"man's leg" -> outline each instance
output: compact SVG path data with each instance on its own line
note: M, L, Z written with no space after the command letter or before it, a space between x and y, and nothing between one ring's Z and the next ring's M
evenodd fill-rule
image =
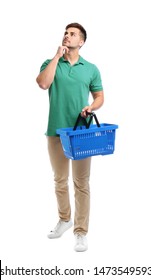
M59 218L60 218L59 222L54 230L50 232L51 233L47 236L50 238L55 238L59 237L68 229L72 226L71 217L71 210L70 203L68 186L69 168L69 159L66 158L63 152L62 146L59 137L55 137L51 136L52 137L48 137L48 150L51 164L54 174L55 190L57 201Z
M90 175L91 157L85 159L72 161L72 172L74 185L75 195L75 208L74 229L74 234L78 233L86 235L88 231L89 220L90 204L90 194L89 183Z

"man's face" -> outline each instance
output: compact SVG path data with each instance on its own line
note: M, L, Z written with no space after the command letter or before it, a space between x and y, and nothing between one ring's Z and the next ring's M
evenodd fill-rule
M72 27L69 28L65 31L64 36L62 41L62 45L65 46L67 46L69 48L80 48L84 43L84 41L81 35L81 33L79 29Z

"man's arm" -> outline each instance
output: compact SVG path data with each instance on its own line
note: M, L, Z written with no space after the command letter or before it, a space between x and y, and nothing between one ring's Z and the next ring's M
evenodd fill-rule
M51 85L54 79L58 62L61 56L62 57L64 53L64 51L68 51L68 48L64 46L60 46L57 51L56 55L54 57L43 71L37 76L36 81L38 83L39 87L45 90L49 88Z
M102 91L94 92L92 92L93 100L92 104L89 106L84 107L82 110L81 115L84 117L88 116L86 114L86 112L91 112L98 109L103 105L104 101L104 94L103 89Z

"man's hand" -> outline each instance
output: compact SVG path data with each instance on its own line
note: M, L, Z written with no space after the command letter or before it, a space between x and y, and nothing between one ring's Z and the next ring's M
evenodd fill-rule
M91 106L87 106L83 108L81 114L81 116L86 118L88 116L87 113L87 112L90 113L92 112Z
M63 53L68 53L69 51L69 49L65 46L59 46L57 51L56 56L58 56L60 58L65 54Z

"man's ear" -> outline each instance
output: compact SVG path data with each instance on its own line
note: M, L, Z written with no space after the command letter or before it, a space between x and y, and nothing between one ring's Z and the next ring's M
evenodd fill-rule
M80 48L84 45L84 41L82 40L79 44Z

